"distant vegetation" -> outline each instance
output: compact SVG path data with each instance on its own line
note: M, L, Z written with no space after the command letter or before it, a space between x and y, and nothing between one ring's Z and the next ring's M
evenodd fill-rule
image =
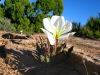
M0 30L7 31L11 31L9 32L14 31L16 30L14 26L13 24L12 26L11 20L6 18L0 18Z
M82 36L90 38L95 38L100 39L100 13L98 18L98 16L96 17L90 17L87 21L87 23L83 26L81 26L81 23L73 22L73 31L75 31L77 33L74 35L78 36Z
M2 24L1 22L0 27L4 27L3 28L0 28L0 30L12 30L12 27L14 27L14 31L16 32L20 32L20 30L23 30L24 33L30 33L37 32L41 32L40 28L43 27L43 21L42 23L43 18L47 17L51 17L53 15L61 15L63 11L63 0L56 0L58 1L54 0L36 0L36 2L34 2L30 3L30 0L5 0L4 5L2 4L0 4L0 20L1 18L0 22L1 21L3 17L3 19ZM12 24L10 26L10 23L9 25L10 21L10 19ZM5 21L6 21L7 21L6 23ZM9 22L9 23L8 22L8 20ZM3 25L4 23L4 26Z
M20 30L24 30L22 31L27 34L37 32L43 32L39 29L42 27L43 27L43 21L42 23L43 18L47 17L51 17L53 15L61 15L64 9L63 4L63 0L36 0L36 2L34 2L30 3L30 0L5 0L4 5L2 4L0 4L0 30L16 32L20 32ZM87 21L87 23L83 26L82 27L81 23L73 22L73 30L71 30L76 32L76 34L74 35L79 36L93 38L95 38L100 39L100 12L99 14L99 18L98 16L96 17L90 17Z

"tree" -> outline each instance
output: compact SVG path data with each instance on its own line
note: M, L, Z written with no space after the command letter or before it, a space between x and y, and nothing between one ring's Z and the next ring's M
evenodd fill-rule
M43 21L42 23L43 19L43 18L48 17L50 17L54 15L61 15L63 11L63 1L61 0L56 0L58 1L54 0L37 0L36 3L33 3L34 7L35 14L34 15L34 22L33 22L35 25L35 31L37 32L41 32L40 28L43 27Z
M53 15L61 15L62 13L64 8L63 7L63 0L56 0L58 1L55 0L54 8L53 11Z
M63 1L61 0L56 0L58 1L54 0L37 0L36 2L36 6L35 10L37 13L41 13L47 15L52 15L50 16L55 15L61 15L63 11Z
M82 28L81 30L82 27L80 21L79 23L75 22L72 22L73 27L72 31L76 32L75 35L78 36L82 36Z
M85 26L84 25L83 30L86 35L87 36L91 38L100 38L100 21L99 17L90 17L87 22Z
M12 20L10 21L15 24L14 25L18 33L20 30L23 30L25 33L30 31L41 32L40 28L43 27L43 21L42 23L43 18L47 17L51 17L53 15L61 15L63 11L63 4L62 0L57 0L59 1L53 0L38 0L35 2L30 3L29 0L5 0L4 5L4 11L5 15L4 13L5 17L6 17Z
M43 28L43 22L42 21L45 16L43 15L45 14L39 14L35 17L34 21L35 27L35 32L41 32L40 28Z
M27 32L29 30L31 22L30 24L30 20L29 17L32 17L34 15L34 11L32 7L32 4L30 4L29 0L5 0L5 4L4 2L5 6L5 9L4 7L5 11L5 16L11 19L12 23L15 23L15 26L18 32L21 30L24 30L22 31Z
M4 17L4 13L3 6L4 8L3 4L0 4L0 17L3 18Z

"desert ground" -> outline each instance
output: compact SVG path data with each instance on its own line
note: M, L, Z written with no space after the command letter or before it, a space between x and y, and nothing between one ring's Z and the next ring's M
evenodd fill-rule
M87 38L71 36L70 37L66 39L66 43L67 43L66 47L65 51L66 50L72 46L74 46L74 50L73 50L71 55L70 58L63 61L57 63L53 65L49 65L42 63L35 59L36 55L35 53L36 49L36 42L35 37L44 36L42 37L47 38L47 36L45 34L41 33L42 34L37 33L31 34L33 35L19 34L4 32L0 32L0 75L100 75L100 40L91 39ZM4 53L8 54L7 55L7 58L4 58Z

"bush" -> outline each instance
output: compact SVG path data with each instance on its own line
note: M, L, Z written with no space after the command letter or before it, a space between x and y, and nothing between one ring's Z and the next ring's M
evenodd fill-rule
M98 40L100 37L100 31L99 30L95 32L95 36Z
M0 18L0 30L7 31L15 31L15 28L13 24L12 24L10 19L4 18Z
M93 38L100 38L100 19L97 17L90 17L87 22L85 26L82 27L82 30L86 37Z
M94 36L93 33L93 31L88 29L87 32L87 36L91 38L95 37Z

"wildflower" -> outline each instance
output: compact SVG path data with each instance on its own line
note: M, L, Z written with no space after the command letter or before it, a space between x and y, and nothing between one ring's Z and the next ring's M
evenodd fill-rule
M20 33L21 35L23 31L21 29Z
M50 44L53 45L55 44L56 40L63 40L69 37L70 36L75 34L75 32L67 33L72 30L72 23L66 20L66 22L63 16L58 16L54 15L56 16L52 16L51 20L50 18L44 18L43 20L44 28L46 29L41 28L42 31L46 34L47 34Z

